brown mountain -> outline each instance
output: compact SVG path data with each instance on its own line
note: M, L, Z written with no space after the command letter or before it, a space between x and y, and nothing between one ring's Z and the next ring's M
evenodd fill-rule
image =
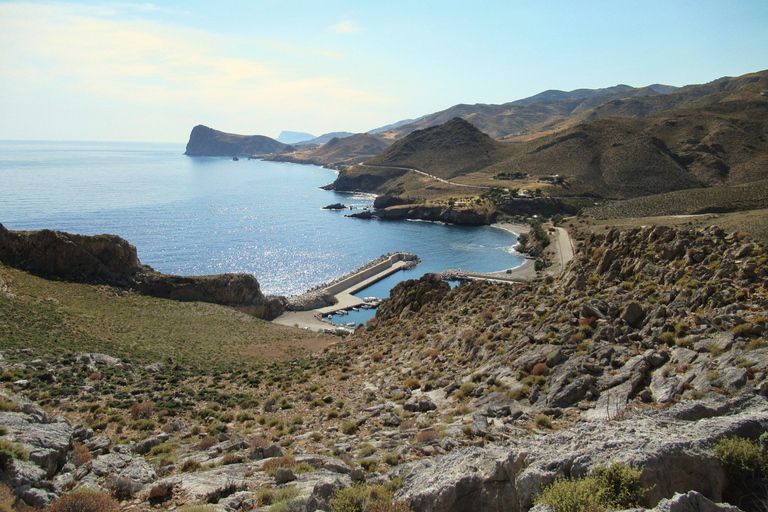
M228 157L241 156L247 156L277 153L294 150L291 146L282 143L268 137L259 135L247 136L227 133L212 129L203 125L197 125L193 129L186 147L185 155L192 156L224 156Z
M415 122L397 126L380 135L390 138L398 139L416 130L439 125L457 117L467 120L480 130L494 138L500 139L515 134L519 134L535 126L580 114L607 102L625 98L654 96L677 88L669 86L656 85L642 88L636 88L625 85L618 85L613 87L601 89L580 89L568 92L555 90L545 91L529 98L498 105L490 104L459 104L442 111L420 118Z
M454 119L437 127L415 131L397 142L382 154L340 175L337 185L346 189L359 188L379 193L393 189L396 178L402 190L404 168L413 168L446 179L460 179L488 185L517 186L517 183L493 180L497 174L521 171L534 177L556 174L565 175L568 179L565 187L549 187L548 193L563 196L586 196L620 199L716 185L737 185L768 178L768 71L735 78L725 78L700 86L693 86L666 94L615 100L584 112L585 122L517 144L503 144L480 132L469 121ZM405 190L413 195L419 191Z
M463 119L456 117L441 125L415 131L395 143L381 154L367 161L365 165L376 166L394 166L418 169L446 179L480 170L488 166L510 154L510 146L496 141Z

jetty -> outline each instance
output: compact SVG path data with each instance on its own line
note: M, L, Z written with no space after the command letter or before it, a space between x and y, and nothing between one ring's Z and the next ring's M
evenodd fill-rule
M323 319L328 315L332 315L341 310L348 310L362 306L369 302L364 299L357 298L354 294L383 279L398 271L412 268L420 262L418 256L403 252L397 252L384 255L329 283L317 287L291 301L297 305L294 309L301 309L302 297L306 297L306 303L312 302L313 297L330 297L334 298L322 307L308 307L304 310L287 311L272 321L279 324L314 329L341 328Z

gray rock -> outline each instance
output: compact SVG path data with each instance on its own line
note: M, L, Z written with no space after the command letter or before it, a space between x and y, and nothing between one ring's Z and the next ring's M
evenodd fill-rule
M40 467L47 473L49 478L62 468L66 461L67 454L72 444L72 428L67 422L60 422L42 423L40 415L35 416L19 412L0 412L0 424L8 429L7 439L22 444L29 453L29 459Z
M596 381L595 377L591 376L584 376L577 378L570 384L552 396L548 397L547 401L547 405L552 408L567 407L573 405L583 399L590 387L594 385Z
M473 420L470 427L473 435L480 437L484 437L487 435L488 427L488 422L487 417L481 414L476 414L473 416Z
M252 492L248 491L239 491L228 497L224 498L219 501L218 506L223 508L228 512L235 512L240 509L251 510L254 504L254 497Z
M44 470L32 462L28 461L22 461L17 459L13 461L12 468L8 471L11 484L14 488L23 486L34 487L44 487L48 476Z
M278 468L275 477L275 481L278 485L287 483L296 480L296 476L290 468Z
M622 421L577 423L567 430L561 430L551 434L514 439L508 445L466 449L430 459L407 464L401 473L408 473L395 499L409 499L416 512L477 510L482 511L502 510L521 512L531 507L533 497L558 476L577 477L588 474L595 466L613 462L623 462L642 469L641 486L650 489L646 498L652 506L677 492L696 491L714 501L721 501L725 479L725 473L711 450L712 443L726 436L751 436L768 427L768 401L762 396L734 401L728 415L681 422L670 420L678 406L673 406L664 412L650 411Z
M144 459L136 457L128 465L119 472L118 476L126 479L144 484L148 484L157 480L157 475L154 468Z
M728 366L718 371L718 380L721 387L730 393L737 393L740 389L744 387L748 380L748 373L746 369L732 366Z
M43 508L48 506L58 497L57 494L48 490L39 488L25 488L18 492L18 497L22 499L27 504L38 509Z
M644 317L645 313L642 307L636 302L632 301L627 304L619 317L623 320L629 325L633 327L639 327L641 321Z
M133 459L130 455L112 452L98 457L92 460L90 466L90 471L97 476L104 477L116 473L129 465Z
M673 371L675 370L667 365L655 371L653 374L650 387L654 400L659 403L666 403L682 393L683 389L684 380Z
M79 424L75 426L74 425L72 434L75 441L83 442L93 437L94 431L90 428L83 424Z
M135 445L134 450L135 453L142 455L149 453L153 447L160 445L164 441L159 437L150 437L139 442Z
M724 503L715 503L696 491L690 491L684 494L677 493L671 498L661 500L653 511L656 512L741 512L740 508Z
M284 457L287 453L277 444L274 443L263 449L263 454L264 458L280 457Z
M350 473L351 480L354 482L365 482L366 480L366 476L365 471L361 468L354 468Z
M91 438L87 440L84 444L89 450L92 454L96 456L105 454L109 452L109 449L112 443L111 438L107 435L103 434Z
M330 510L330 502L337 491L349 486L350 482L348 477L344 478L337 475L323 475L313 486L310 494L306 502L306 508L307 512L313 512L319 510Z
M144 367L145 370L150 373L155 374L159 374L164 372L165 370L165 365L161 362L157 362L152 364L151 364Z

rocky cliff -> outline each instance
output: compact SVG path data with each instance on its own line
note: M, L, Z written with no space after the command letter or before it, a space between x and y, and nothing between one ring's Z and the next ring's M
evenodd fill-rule
M247 274L223 274L208 276L178 276L163 274L140 262L135 247L122 238L112 235L87 236L48 230L25 232L9 231L0 223L0 262L19 269L45 276L81 282L97 283L136 290L142 294L182 301L197 301L251 308L259 317L271 319L282 313L284 301L280 298L264 296L255 277Z
M503 214L529 216L535 214L549 216L560 214L571 214L576 213L575 208L559 199L551 198L521 198L507 199L490 208L478 208L471 206L458 207L441 204L408 204L409 200L400 200L391 196L380 196L373 205L381 206L373 211L367 210L347 215L354 218L390 220L403 220L407 219L435 221L467 226L487 225L496 222Z
M259 155L293 151L293 147L282 143L268 137L257 135L249 136L226 133L201 125L197 125L192 130L186 148L185 155L192 156L222 156L226 157Z

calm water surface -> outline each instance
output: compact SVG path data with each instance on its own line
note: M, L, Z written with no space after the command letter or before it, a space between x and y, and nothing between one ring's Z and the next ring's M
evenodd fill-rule
M450 268L478 271L494 271L518 266L524 260L511 249L517 240L510 233L490 227L470 228L423 222L388 222L345 218L343 212L321 210L324 205L340 202L357 209L372 206L373 196L362 194L342 194L317 188L335 180L335 172L320 167L242 159L236 162L225 158L183 157L184 144L88 142L22 142L0 141L0 223L12 230L53 229L89 235L104 233L116 234L136 245L141 261L161 272L184 275L245 272L256 276L266 294L293 295L340 276L385 253L397 251L416 253L424 263L407 272L400 272L361 293L383 297L399 281Z

